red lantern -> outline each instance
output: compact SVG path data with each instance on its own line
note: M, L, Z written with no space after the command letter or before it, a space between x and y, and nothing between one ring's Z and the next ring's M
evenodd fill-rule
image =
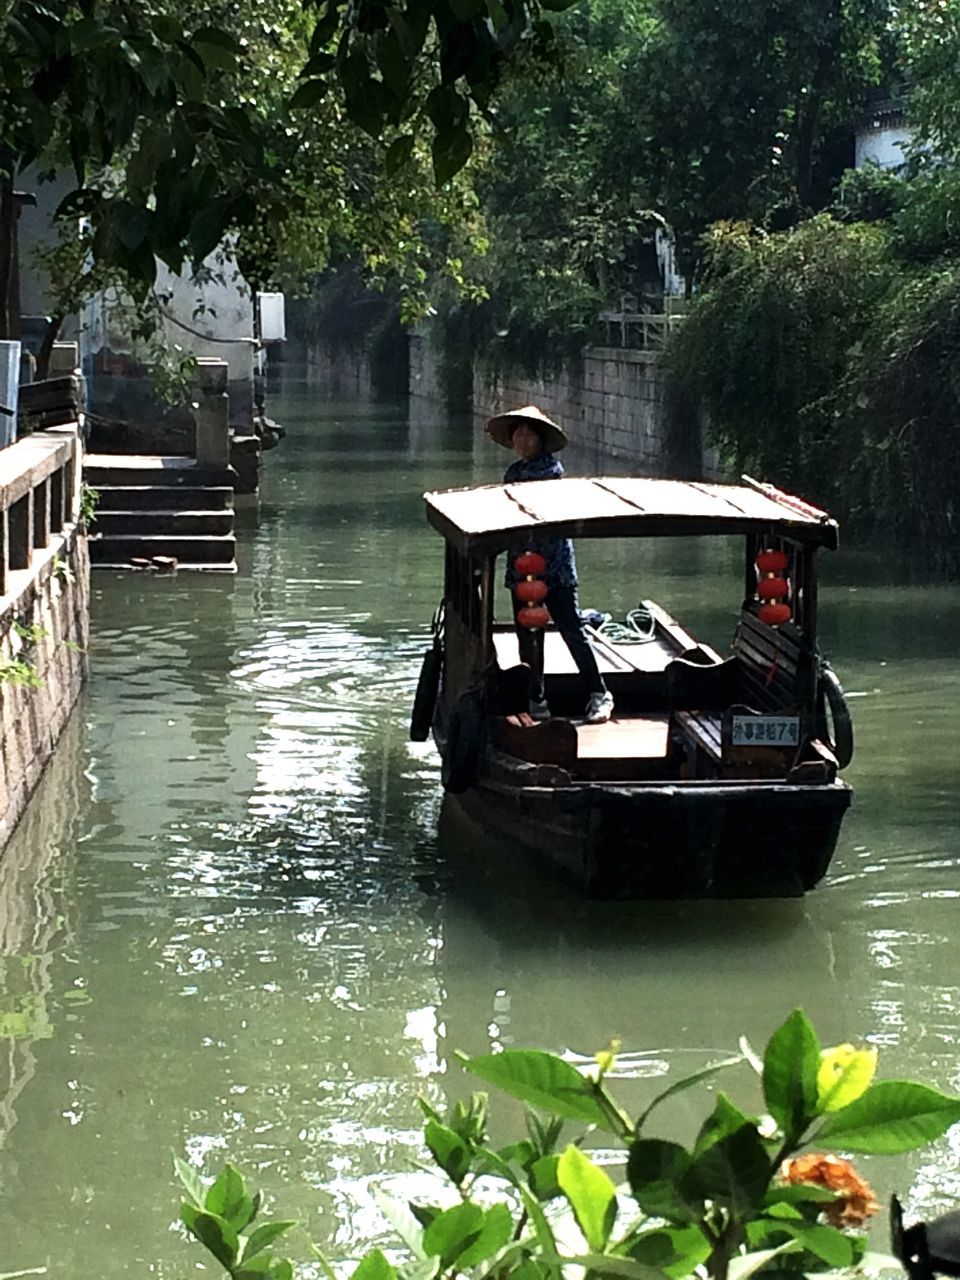
M790 593L790 585L785 573L790 559L785 551L770 548L758 552L755 563L758 574L757 596L762 602L758 611L759 619L766 624L775 627L789 621L792 615L791 607L786 601Z
M548 594L547 584L541 579L530 578L517 583L515 587L515 594L517 599L525 604L533 604L542 602Z
M516 620L519 625L529 629L535 629L544 628L550 624L550 613L544 605L527 604L516 614Z
M545 558L537 552L528 551L516 557L514 564L514 569L520 577L534 577L544 575L547 566Z
M757 587L757 594L763 600L777 600L786 598L789 593L789 583L782 577L767 577L760 580Z
M781 602L768 602L761 605L759 611L759 617L761 621L770 626L778 626L790 620L791 614L790 606Z
M784 551L768 549L758 553L755 564L759 572L766 573L780 574L788 567L788 556Z

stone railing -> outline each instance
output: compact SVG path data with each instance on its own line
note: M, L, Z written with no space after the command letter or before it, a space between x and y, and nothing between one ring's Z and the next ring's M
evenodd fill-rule
M0 507L3 513L0 534L0 609L5 598L29 580L35 556L48 548L52 538L79 521L80 487L80 445L76 426L46 430L27 437L0 451Z
M80 521L81 445L76 425L37 432L0 451L0 745L0 853L21 815L66 724L87 673L88 575L87 540Z

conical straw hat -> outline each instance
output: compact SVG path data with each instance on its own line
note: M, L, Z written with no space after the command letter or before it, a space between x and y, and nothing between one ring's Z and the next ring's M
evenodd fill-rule
M497 443L506 447L511 446L513 432L521 423L525 422L535 427L542 436L544 451L554 453L563 448L568 442L568 438L563 429L549 418L537 407L532 405L503 413L489 419L486 425L486 434Z

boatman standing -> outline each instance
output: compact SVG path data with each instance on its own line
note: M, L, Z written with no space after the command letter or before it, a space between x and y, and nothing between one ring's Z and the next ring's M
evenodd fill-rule
M604 685L594 652L579 612L576 568L572 541L567 538L538 536L531 546L546 559L545 581L549 591L544 602L583 679L588 697L584 718L589 724L608 721L614 708L613 698ZM518 458L506 469L504 484L562 478L564 471L556 453L568 443L567 433L534 405L496 415L487 421L486 432L496 443L513 450ZM516 627L521 660L535 673L531 687L530 715L537 720L549 719L550 712L545 696L542 671L537 675L534 633L517 623ZM508 556L506 582L513 597L515 619L520 605L512 591L520 579L513 566L513 556Z

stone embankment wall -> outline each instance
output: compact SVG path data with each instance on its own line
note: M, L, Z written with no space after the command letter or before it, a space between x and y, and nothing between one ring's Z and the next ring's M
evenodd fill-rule
M688 478L716 476L718 462L705 445L700 417L671 384L656 352L611 348L587 348L577 362L569 362L557 371L534 376L485 360L474 361L472 407L477 418L486 418L504 409L534 403L567 427L581 459L592 468ZM414 333L410 343L410 395L445 401L443 381L428 338Z
M37 432L0 452L0 504L3 514L3 545L0 560L0 852L19 820L66 725L87 674L88 606L88 561L86 537L80 523L81 448L76 427Z
M651 475L658 474L667 460L666 453L676 453L664 412L665 377L654 353L592 347L584 353L581 365L564 367L556 376L529 378L477 364L474 377L474 412L485 419L504 408L534 403L568 428L579 452Z

